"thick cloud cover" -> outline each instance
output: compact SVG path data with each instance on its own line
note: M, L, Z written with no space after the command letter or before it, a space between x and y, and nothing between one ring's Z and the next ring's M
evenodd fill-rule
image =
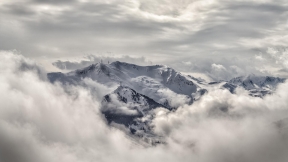
M181 107L175 112L168 112L164 109L155 109L156 117L153 123L155 132L163 137L166 143L155 146L150 146L138 139L133 138L124 132L107 125L99 110L100 95L110 91L107 87L97 84L92 84L99 94L94 96L86 89L79 87L70 87L70 93L65 92L61 85L57 84L53 85L47 82L44 71L32 61L9 51L2 51L0 55L2 62L0 66L0 109L1 113L0 128L0 161L6 162L11 161L31 162L35 161L67 161L71 162L100 161L186 161L213 162L247 162L251 161L260 162L272 161L283 162L288 161L288 102L287 83L281 84L274 95L268 96L263 99L250 97L244 90L240 89L234 95L225 90L219 90L211 91L201 99L191 106L185 105Z
M274 48L287 47L288 25L288 5L287 0L236 0L232 1L222 0L183 0L179 1L171 0L107 0L103 1L81 0L27 0L23 1L11 0L0 0L0 49L5 50L17 49L25 55L36 59L42 62L54 62L58 60L65 60L89 54L97 55L111 53L118 57L125 56L144 57L156 64L164 63L170 66L176 61L181 65L183 61L187 63L191 62L193 66L184 67L187 72L193 72L193 67L213 74L212 64L222 64L229 73L221 75L221 79L225 79L230 74L234 74L235 70L240 74L260 71L252 68L260 64L253 62L254 56L266 51L269 47ZM239 60L237 67L230 67L229 61L235 62L235 59ZM270 68L264 70L276 74L272 63ZM248 61L252 67L246 67ZM215 75L210 77L218 79ZM206 66L208 59L210 64Z
M259 162L280 161L287 161L288 157L286 154L288 150L288 136L287 100L287 83L280 86L276 94L267 97L263 100L259 98L252 98L239 90L238 94L233 95L227 91L218 90L210 92L204 98L190 106L184 106L180 108L174 113L168 113L163 110L159 111L154 123L156 132L168 138L169 143L171 147L178 148L180 153L194 154L197 156L196 161L229 161L242 162L255 161Z

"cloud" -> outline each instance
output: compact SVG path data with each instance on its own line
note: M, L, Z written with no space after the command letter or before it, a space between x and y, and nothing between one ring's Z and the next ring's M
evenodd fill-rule
M251 56L246 58L238 57L225 57L209 58L205 59L201 58L188 59L190 58L176 60L176 61L166 63L176 70L186 73L191 73L192 77L195 73L199 73L206 76L210 80L214 81L225 80L229 80L235 77L247 75L252 73L259 75L266 75L279 76L275 73L273 73L273 69L269 69L269 67L267 71L264 70L270 65L268 64L263 64L262 60L257 59L251 52ZM185 60L189 60L189 64L183 62ZM257 53L259 52L254 52Z
M286 153L288 149L288 142L287 138L288 134L287 124L288 124L286 100L288 96L284 89L287 89L288 83L281 85L275 95L268 96L263 100L259 98L254 98L238 90L238 94L232 94L227 91L219 90L211 91L198 102L196 102L191 106L184 106L173 113L162 110L158 110L156 117L154 121L155 131L167 139L169 147L174 148L178 148L179 154L197 154L196 161L233 161L237 162L254 161L284 161L288 159ZM279 127L279 123L284 124ZM272 103L280 103L278 104L270 104Z
M157 92L161 98L159 102L162 103L168 102L168 103L171 107L176 108L182 105L187 104L189 103L191 99L185 95L179 94L178 94L174 92L169 89L166 88L165 90L164 88L157 91ZM170 99L172 100L167 100L167 98ZM153 95L152 93L151 96Z
M179 2L168 0L153 1L149 0L123 1L115 0L100 2L85 0L72 1L62 0L28 1L0 0L0 49L6 50L17 49L26 56L40 61L49 61L61 69L72 70L100 60L107 61L117 59L138 64L147 63L166 64L180 71L204 73L215 80L224 79L251 73L269 75L287 76L287 28L288 5L286 0L273 1L269 0L237 0L232 2L215 0L187 0ZM0 161L30 162L37 161L82 161L196 161L202 162L249 161L287 161L287 91L287 83L279 87L275 94L262 99L252 98L239 90L238 94L231 94L225 90L212 91L191 106L180 107L176 112L158 109L154 125L155 132L165 138L166 144L151 147L115 128L108 127L99 110L99 105L103 95L112 90L89 80L84 81L89 87L53 85L47 81L45 71L34 62L18 54L1 51L0 80ZM94 54L91 59L76 61L54 61L58 60L69 60L87 54ZM99 54L110 50L115 56L99 56ZM174 104L178 104L182 101L175 96Z
M1 161L89 161L89 159L105 159L103 152L108 153L111 147L117 150L122 146L118 143L114 146L113 141L118 140L129 145L130 143L123 133L112 128L108 128L99 111L99 100L92 99L91 95L85 89L78 87L69 87L76 93L68 95L61 86L49 84L46 80L42 80L36 72L30 69L26 70L21 69L22 63L31 65L30 61L19 55L15 55L8 52L1 52L1 58L4 62L1 65L1 81L0 85L1 93L1 104L0 139Z
M102 53L108 51L120 56L144 57L158 64L164 60L169 62L179 59L187 61L200 57L200 59L208 59L212 57L239 57L247 60L254 53L253 49L263 49L270 47L282 46L287 44L287 4L284 0L276 1L265 0L242 1L238 0L233 2L214 0L188 0L177 2L170 0L150 1L127 1L111 0L103 2L97 2L88 0L68 1L64 0L58 1L47 0L43 1L33 0L20 3L13 1L1 1L0 8L1 20L0 35L1 43L0 48L4 50L16 49L20 51L26 56L41 60L48 60L52 62L61 59L70 59L81 55Z
M55 62L52 63L54 66L62 70L74 70L83 68L88 66L92 64L99 63L102 61L104 63L111 63L115 61L119 61L123 62L132 63L139 65L149 65L153 62L147 60L145 57L132 57L127 55L121 56L101 56L93 55L89 55L85 57L85 60L79 61L63 61L59 60ZM111 53L108 54L111 55Z
M271 58L272 56L272 58L275 62L275 63L280 65L282 68L287 69L288 67L288 53L286 48L281 49L269 48L267 50L267 55L268 53Z
M222 65L220 64L212 64L211 67L211 73L215 74L214 75L214 76L218 76L218 81L219 79L220 78L227 78L227 76L223 77L223 75L228 75L226 68ZM229 75L228 77L230 77Z
M92 96L90 92L83 88L76 86L71 86L70 91L75 93L66 93L61 84L51 84L44 78L39 66L35 63L18 54L1 51L0 57L3 62L0 66L1 77L0 82L0 108L0 149L0 161L30 162L37 161L69 161L82 162L94 160L101 161L172 161L181 161L218 162L233 161L238 162L253 161L257 162L274 161L287 161L288 139L287 104L288 94L286 90L288 85L287 83L282 84L273 95L268 96L263 99L250 97L244 90L239 89L236 94L232 94L226 90L212 90L191 106L184 105L174 112L170 112L164 109L155 109L156 117L153 123L155 133L163 137L166 143L152 147L116 128L109 127L99 111L100 97L108 88L99 84L93 86L100 94ZM32 68L22 68L24 63L26 67Z
M237 53L230 56L224 56L224 55L220 57L212 56L208 58L201 58L201 56L196 57L192 59L188 57L184 59L180 57L178 60L170 61L166 62L166 64L181 72L188 73L202 73L204 74L213 80L229 80L234 77L243 76L251 74L282 77L287 78L288 77L287 72L287 46L278 46L276 47L269 47L254 49L250 51L246 51L249 56L241 56Z

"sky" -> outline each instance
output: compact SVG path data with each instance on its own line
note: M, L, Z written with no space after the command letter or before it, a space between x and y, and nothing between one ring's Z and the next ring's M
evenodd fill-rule
M50 71L60 71L52 63L57 61L64 62L79 62L87 60L87 56L110 58L112 60L131 58L125 62L148 64L165 64L185 73L205 73L214 80L228 79L237 75L252 73L267 75L287 76L288 65L287 61L288 25L288 2L284 0L237 0L233 1L223 0L181 0L177 1L169 0L108 0L102 1L80 0L26 0L22 1L12 0L0 0L0 50L16 50L26 57L36 60ZM73 70L80 65L74 67L66 70ZM217 76L212 75L217 71Z

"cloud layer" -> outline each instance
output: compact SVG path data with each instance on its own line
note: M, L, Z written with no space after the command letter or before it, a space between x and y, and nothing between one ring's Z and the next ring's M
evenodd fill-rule
M192 62L199 58L203 60L207 59L224 58L229 59L235 57L241 60L248 60L260 51L264 51L269 47L275 48L287 46L288 10L287 0L254 0L250 1L242 0L231 1L221 0L185 0L176 2L172 0L141 0L131 1L109 0L101 2L86 0L74 0L70 1L64 0L57 1L53 0L29 0L21 2L10 0L3 0L0 4L0 36L1 42L0 49L5 50L17 49L27 56L43 61L54 61L60 59L74 58L83 55L92 54L96 55L113 53L117 56L125 56L144 57L157 64L162 61L174 61L178 59Z
M276 161L283 162L287 161L288 141L288 103L287 82L280 86L274 95L268 96L263 99L250 97L244 90L239 89L236 94L232 94L225 90L219 90L211 91L201 99L191 106L185 105L181 107L175 112L169 112L164 109L155 109L156 117L153 123L155 133L163 137L166 143L151 147L140 140L133 138L124 132L112 127L109 127L99 111L99 102L102 98L81 87L71 86L68 94L59 84L52 85L46 80L44 71L32 61L11 52L2 51L0 57L3 61L1 65L0 92L1 113L0 128L0 161L30 162L37 161L67 161L71 162L100 161L176 161L223 162L227 161L242 162L249 161L262 162ZM110 89L95 83L94 87L99 94L103 94Z

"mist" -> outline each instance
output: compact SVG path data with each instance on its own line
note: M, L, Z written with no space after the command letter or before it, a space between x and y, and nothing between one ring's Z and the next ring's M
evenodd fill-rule
M288 111L287 107L288 103L287 83L281 84L274 94L261 98L250 97L243 89L238 89L236 94L232 94L227 90L218 89L210 91L199 100L191 105L180 106L174 113L162 108L155 109L156 116L152 123L154 132L163 138L165 143L153 146L138 138L135 138L121 129L108 125L100 110L101 95L110 91L109 87L99 84L91 84L95 90L92 94L88 88L75 85L69 87L69 94L60 83L51 84L47 79L45 70L32 60L10 51L1 51L0 58L2 62L0 66L0 117L0 161L9 162L59 161L63 162L110 161L168 161L229 162L247 162L251 161L260 162L272 161L283 162L288 161Z

